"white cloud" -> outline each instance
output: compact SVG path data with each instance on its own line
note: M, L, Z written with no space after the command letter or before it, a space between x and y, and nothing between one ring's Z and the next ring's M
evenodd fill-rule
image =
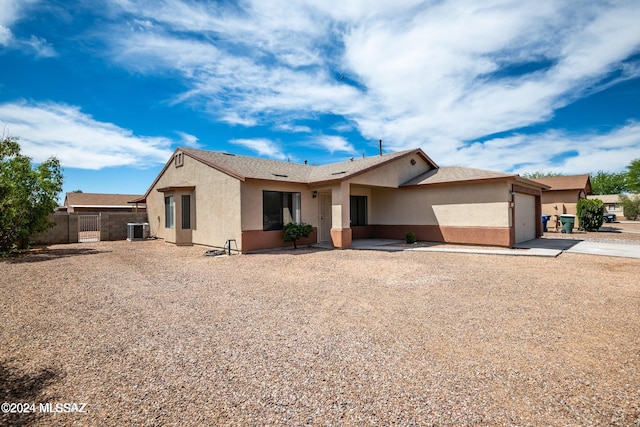
M333 154L334 152L339 151L351 153L355 153L356 151L352 144L349 143L344 137L338 136L323 135L312 139L313 145L318 145L324 148Z
M441 165L452 165L475 166L493 170L510 171L519 173L541 171L548 171L566 174L581 174L600 170L621 171L635 158L640 158L640 123L633 122L606 133L593 133L577 135L555 130L548 131L540 134L531 134L492 139L481 143L475 143L444 156L437 161ZM570 155L563 158L566 153Z
M57 55L51 44L46 41L46 39L37 37L33 35L29 39L18 43L27 46L34 51L37 57L52 57Z
M556 110L611 83L600 83L620 71L618 80L640 77L639 61L624 63L640 50L640 33L637 29L640 1L582 1L579 6L553 0L476 2L468 0L428 2L410 0L393 2L360 0L338 5L318 0L288 2L283 0L243 2L240 6L175 0L145 1L118 0L113 2L123 21L145 22L144 28L110 32L108 37L114 56L122 65L144 72L179 73L189 89L175 99L207 110L217 120L244 126L269 125L275 128L323 114L341 115L368 140L384 139L387 150L421 146L436 159L450 159L470 152L467 141L544 122L552 118ZM335 140L324 145L329 151L349 144ZM585 149L580 150L578 159L588 159ZM525 138L519 147L525 148L533 140ZM584 137L583 144L594 144L594 138ZM339 79L340 72L349 77L343 81ZM493 145L484 143L482 153Z
M184 132L178 131L175 132L180 136L181 140L181 144L187 147L196 148L200 148L201 144L199 143L199 139L195 136Z
M57 157L63 166L84 169L101 169L106 167L123 166L145 167L165 163L172 153L171 146L173 141L160 137L136 136L133 132L110 123L101 122L84 113L77 107L53 103L39 103L16 102L0 104L0 120L5 126L9 134L20 138L21 151L39 163L52 155Z
M234 139L229 141L230 143L246 147L260 155L279 160L284 160L288 158L281 150L279 146L274 141L263 138L255 138L253 139Z
M41 0L2 0L0 3L0 46L12 47L20 49L32 50L38 57L50 57L55 55L55 52L51 45L45 40L34 35L27 39L23 40L14 36L11 30L12 26L26 15L32 6L38 3Z

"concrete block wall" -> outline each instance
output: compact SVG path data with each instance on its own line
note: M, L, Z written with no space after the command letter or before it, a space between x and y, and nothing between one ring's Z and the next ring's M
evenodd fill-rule
M146 212L132 213L109 213L103 212L100 216L100 239L105 241L124 240L127 238L127 224L132 223L147 222L147 216Z
M79 221L79 215L75 213L67 213L63 214L54 214L50 216L50 220L55 224L50 230L43 234L31 237L30 243L38 245L48 245L57 244L78 243ZM127 223L132 222L147 222L147 215L145 212L133 213L106 213L104 212L100 214L100 240L125 240L127 237Z

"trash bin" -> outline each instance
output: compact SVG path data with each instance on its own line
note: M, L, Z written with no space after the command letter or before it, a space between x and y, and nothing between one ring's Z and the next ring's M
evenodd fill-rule
M543 228L543 232L547 232L548 231L547 226L547 224L551 217L551 215L544 214L541 216Z
M575 215L565 214L559 216L562 224L562 233L565 233L572 234L572 230L574 225L575 219Z

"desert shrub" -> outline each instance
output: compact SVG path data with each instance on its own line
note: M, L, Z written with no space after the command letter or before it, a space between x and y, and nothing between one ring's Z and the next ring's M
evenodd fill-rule
M581 230L592 231L597 231L602 225L604 220L603 216L604 212L604 205L602 200L598 199L579 199L577 205L577 212Z
M640 196L636 195L632 196L623 195L619 195L619 200L623 207L624 216L629 220L636 220L640 215Z
M416 238L415 233L411 232L407 232L405 235L405 237L406 243L407 243L411 244L416 242Z
M297 223L289 223L284 226L284 242L293 242L294 246L294 249L297 249L296 241L302 238L306 238L313 232L313 228L311 225L303 223L295 224Z

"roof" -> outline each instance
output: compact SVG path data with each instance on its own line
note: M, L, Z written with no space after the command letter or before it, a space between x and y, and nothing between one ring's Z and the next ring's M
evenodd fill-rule
M142 195L120 194L85 193L79 193L73 192L71 193L66 193L64 206L73 207L125 207L130 208L131 206L130 201L143 197Z
M587 193L591 193L591 186L590 179L588 174L581 175L559 176L540 178L532 178L531 180L550 186L549 191L576 190L588 190Z
M426 185L444 184L451 183L494 180L499 179L512 179L539 187L545 188L546 186L521 177L517 174L511 174L474 168L455 166L450 166L431 170L424 173L403 184L403 186Z
M391 153L380 156L374 156L325 165L317 166L266 159L190 148L180 148L185 154L218 170L241 180L250 179L258 179L298 183L315 184L326 182L345 180L402 157L414 154L421 156L431 166L437 168L436 164L420 149L414 149Z
M603 201L603 203L609 203L611 204L620 203L619 199L620 195L618 194L609 194L607 195L590 195L586 197L589 199L599 199ZM626 196L634 196L634 194L626 194Z

